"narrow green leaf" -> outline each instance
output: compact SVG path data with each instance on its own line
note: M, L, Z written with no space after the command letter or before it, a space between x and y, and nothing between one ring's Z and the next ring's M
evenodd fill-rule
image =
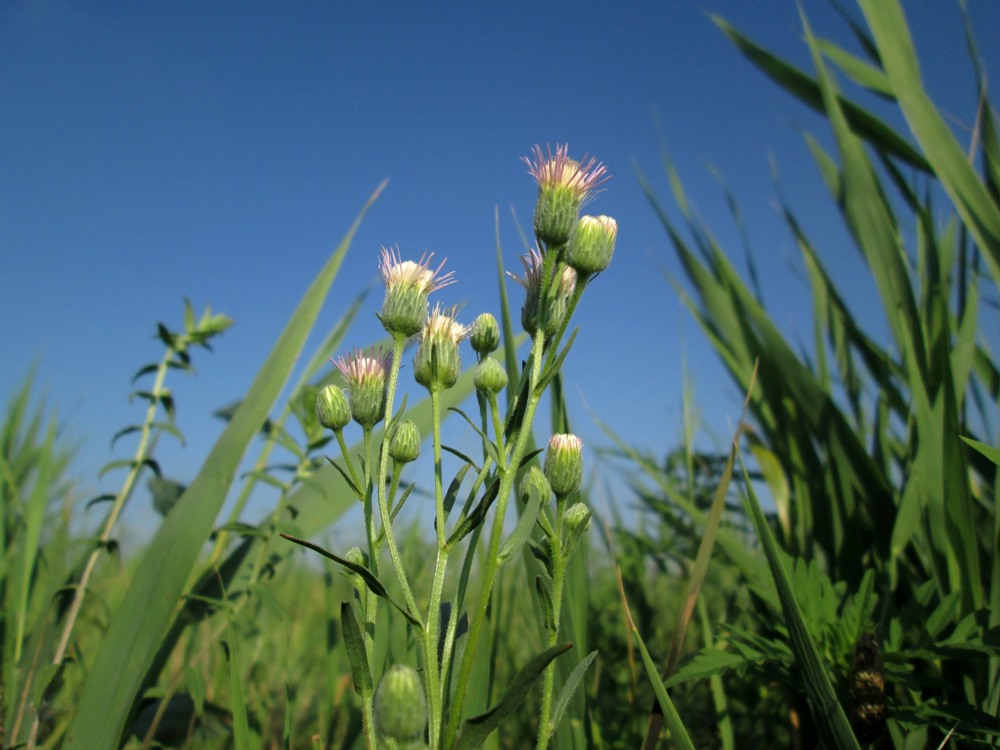
M753 489L752 482L740 457L749 507L748 511L761 542L772 573L798 668L801 672L810 708L820 736L828 747L840 750L861 750L857 739L842 707L837 698L829 677L823 667L820 655L809 633L802 613L793 593L791 584L780 558L778 548Z
M719 16L712 16L712 20L746 57L771 79L808 106L825 115L825 107L820 88L812 78L788 63L775 56L743 35ZM916 168L929 173L931 168L924 156L884 122L863 108L840 97L839 104L843 109L852 129L885 153L899 159Z
M481 747L491 733L508 717L513 713L524 700L528 692L550 663L556 658L570 649L572 644L567 643L551 647L528 662L518 673L505 694L495 706L481 715L466 720L453 750L473 750Z
M549 498L543 498L534 483L529 483L529 497L517 523L510 535L502 544L498 553L498 561L501 566L516 558L523 547L530 537L536 522L542 502Z
M230 701L233 721L234 743L237 750L251 750L252 746L239 664L239 639L237 635L230 615L227 627L229 640L228 656L230 681Z
M598 655L598 651L594 650L581 660L572 671L563 686L553 707L550 725L550 731L554 731L559 725L564 712L587 669Z
M384 599L399 611L412 624L418 628L423 628L421 621L404 607L396 602L390 597L386 588L370 569L364 566L338 556L311 542L283 533L278 535L287 540L305 547L345 567L358 574L372 592L377 596Z
M362 633L353 609L349 600L341 603L341 621L345 645L351 665L355 690L364 698L371 695L373 688L373 681L366 654Z
M485 520L486 515L489 509L498 496L500 484L499 478L495 478L487 488L482 499L469 515L462 519L448 538L445 545L445 549L451 549Z
M886 73L906 120L938 178L971 232L990 267L995 281L1000 284L1000 211L923 87L913 44L903 11L897 0L858 0L871 30Z
M674 705L667 692L663 682L660 678L657 667L653 661L640 634L631 617L631 613L626 609L629 624L639 649L648 678L652 684L657 701L673 740L677 745L685 750L694 750L694 746L686 729Z
M1000 450L994 448L974 439L962 436L960 439L969 446L978 452L998 466L1000 466Z

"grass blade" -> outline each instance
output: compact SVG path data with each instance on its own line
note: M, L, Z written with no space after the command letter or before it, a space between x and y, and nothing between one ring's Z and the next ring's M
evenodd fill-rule
M808 632L802 612L794 596L788 576L782 564L776 542L754 492L749 476L744 465L743 472L749 507L749 513L759 536L773 576L793 651L802 676L810 706L817 728L827 747L842 750L861 750L841 704L837 700L832 684L822 665L819 653Z
M381 191L381 185L367 202L357 220L307 290L244 399L207 458L201 470L167 518L149 546L124 599L113 619L92 667L85 680L78 710L70 723L64 748L72 750L117 746L147 670L172 621L174 613L232 483L243 454L273 406L309 336L351 240L365 213Z

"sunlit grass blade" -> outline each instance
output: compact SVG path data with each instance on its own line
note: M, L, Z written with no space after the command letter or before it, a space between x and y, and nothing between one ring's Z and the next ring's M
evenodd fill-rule
M990 267L995 281L1000 285L1000 210L978 176L924 89L907 23L897 0L859 0L859 4L872 31L882 63L906 120L938 178L971 232Z
M747 58L769 77L805 104L823 114L825 107L820 87L813 78L754 43L719 16L711 16L713 20ZM849 101L841 100L842 106L852 128L865 138L877 144L885 153L902 160L911 166L929 173L931 168L924 156L890 127L870 112Z
M338 270L363 215L381 191L381 186L371 197L355 223L309 287L233 417L204 462L203 467L166 519L147 549L123 601L112 619L106 636L84 683L77 712L71 721L65 746L69 750L117 746L147 670L172 621L172 616L233 481L242 456L274 405L310 334Z
M234 743L236 750L251 750L252 745L243 690L239 656L240 650L239 638L233 625L230 612L229 614L227 652L229 664L230 680L229 684L231 693L230 703L233 719Z
M658 668L652 659L633 619L625 595L620 568L616 565L620 590L630 631L639 648L645 670L673 740L676 745L687 750L694 750L694 746L686 729L658 673Z
M743 473L749 511L771 569L796 662L801 672L810 707L820 735L828 748L840 750L861 750L845 713L837 698L816 647L810 636L802 613L792 591L788 575L783 566L772 532L756 497L747 471L743 466Z

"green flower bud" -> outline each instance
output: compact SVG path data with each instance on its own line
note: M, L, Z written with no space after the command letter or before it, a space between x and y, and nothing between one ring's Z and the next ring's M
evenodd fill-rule
M582 441L574 435L568 434L556 434L551 436L544 464L544 473L557 497L564 497L578 490L581 484L583 471L582 450Z
M348 385L348 399L352 417L364 428L369 429L384 418L386 378L391 358L391 353L386 353L373 349L369 356L356 350L349 355L339 358L334 363L343 375Z
M318 421L324 427L336 431L342 430L350 421L351 413L347 398L342 389L335 385L329 384L319 391L317 395L316 406Z
M570 532L585 532L589 526L592 514L591 510L583 502L578 502L566 510L564 518L565 523Z
M482 355L489 354L496 350L499 344L500 337L497 319L491 313L483 313L477 317L472 326L471 343L473 350Z
M416 460L420 453L421 437L417 425L411 420L406 420L401 422L396 429L390 443L388 451L389 455L394 461L403 464Z
M461 371L461 365L458 344L469 335L469 328L460 324L453 318L457 311L454 307L449 311L443 311L437 305L425 323L421 335L421 340L414 358L414 376L417 382L432 392L439 392L455 385Z
M568 158L568 145L557 146L555 154L547 147L545 155L537 144L533 151L534 161L524 158L529 167L529 171L539 184L539 194L534 215L534 227L537 238L551 246L565 244L569 239L581 207L588 199L596 187L607 179L605 167L592 158L585 157L582 163Z
M411 667L395 663L383 676L375 693L373 711L376 732L382 737L399 741L406 741L415 739L425 731L428 715L426 697L418 673Z
M489 395L497 395L508 385L508 377L502 365L491 357L487 357L478 365L474 377L474 383L477 390Z
M364 566L366 565L366 561L365 554L356 546L349 549L344 555L345 559L354 564Z
M544 473L536 466L532 466L523 474L519 487L519 496L522 501L526 503L529 501L532 489L538 492L541 498L543 503L549 500L552 494L552 490L549 482Z
M553 337L561 327L568 312L570 298L575 290L577 276L574 269L567 266L563 270L555 293L549 301L549 305L544 332L547 337Z
M528 254L518 257L524 268L524 277L508 273L515 281L526 289L526 298L522 310L522 325L529 334L534 335L537 330L541 315L540 306L542 296L541 292L544 270L544 256L536 249L532 249ZM558 331L568 310L569 299L573 294L576 283L576 273L571 267L564 267L555 290L550 298L545 323L544 334L551 337Z
M382 247L379 272L386 286L386 295L379 317L388 333L409 337L421 329L428 312L428 294L454 282L453 273L440 274L444 262L434 271L429 268L434 253L425 253L418 262L401 260L397 249L388 249Z
M577 224L565 257L567 264L582 273L591 274L601 272L609 266L614 252L617 234L617 223L613 218L605 216L582 216Z

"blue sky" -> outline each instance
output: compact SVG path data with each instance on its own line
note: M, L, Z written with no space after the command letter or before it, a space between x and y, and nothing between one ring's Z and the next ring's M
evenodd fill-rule
M111 434L142 417L141 405L126 402L131 374L161 353L152 336L157 320L178 326L184 296L236 319L211 354L195 352L198 375L173 379L188 448L169 455L169 472L189 481L222 426L209 412L243 394L305 288L375 186L385 177L390 184L362 225L321 321L330 326L360 290L375 280L378 247L397 244L405 258L432 249L460 281L439 293L442 302L463 304L467 323L483 310L496 312L494 209L499 206L507 269L516 269L520 244L510 209L529 225L536 189L520 159L536 143L569 143L571 155L593 154L614 177L588 210L616 217L621 229L613 266L587 291L577 320L582 332L566 367L568 399L587 446L606 444L583 405L640 446L662 454L679 440L682 358L697 382L695 395L709 433L724 442L741 400L663 274L681 274L664 233L640 192L633 165L643 169L666 198L657 122L697 208L734 252L741 248L709 165L717 167L740 202L772 312L797 341L810 339L808 290L797 276L794 246L772 207L771 158L781 171L784 188L839 280L852 290L858 313L877 327L868 283L811 163L797 128L827 136L820 119L777 89L738 54L706 15L718 12L754 39L808 68L796 4L790 0L532 3L221 2L207 3L7 2L0 5L0 277L6 352L0 360L0 398L12 392L34 363L70 434L84 441L77 468L95 494L115 485L95 478L100 465L127 450L109 451ZM905 2L930 94L953 119L964 144L974 111L974 93L958 4L944 0ZM997 77L1000 51L988 43L1000 23L996 0L968 0L987 68ZM855 49L845 25L825 1L802 0L815 31ZM379 338L377 288L350 339L353 347Z

